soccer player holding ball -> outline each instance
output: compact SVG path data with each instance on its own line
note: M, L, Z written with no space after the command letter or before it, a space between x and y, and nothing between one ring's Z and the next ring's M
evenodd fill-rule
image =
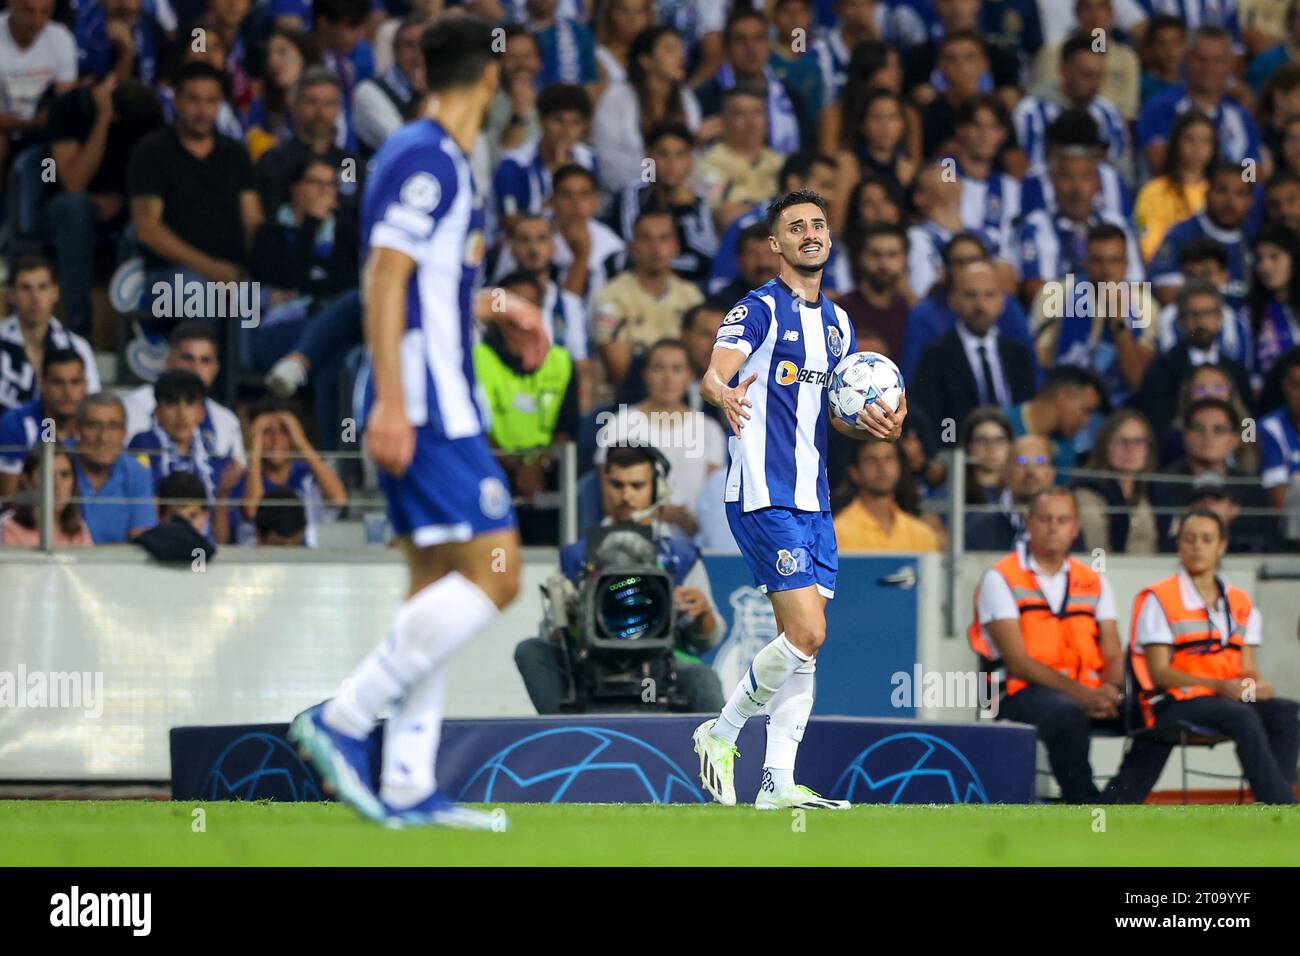
M729 525L758 585L772 603L779 635L759 652L717 718L702 723L693 734L704 785L719 803L735 805L734 766L737 739L747 719L764 710L769 717L763 779L755 804L758 809L803 808L848 809L848 802L827 799L794 782L795 755L813 706L816 656L826 636L825 607L834 592L838 562L826 467L827 424L852 437L898 440L908 408L900 389L861 408L851 423L828 409L827 389L840 362L857 351L854 329L845 311L821 294L822 275L832 247L825 200L815 192L797 189L772 203L767 214L770 244L781 258L778 276L745 296L725 317L701 386L703 397L723 410L733 433L725 497Z
M456 804L436 788L434 772L451 657L515 598L519 585L520 543L505 474L492 456L486 437L486 413L477 400L471 353L475 320L495 323L528 369L539 367L549 346L538 308L511 294L474 292L483 261L483 200L476 195L468 157L500 81L493 25L472 16L448 17L430 25L421 38L430 100L427 114L394 133L374 157L362 209L362 233L367 249L363 289L367 358L364 410L366 447L378 467L391 521L409 568L409 594L397 611L389 637L359 665L336 697L297 716L288 735L317 769L326 788L368 818L394 827L433 824L482 829L502 829L503 818ZM384 733L382 769L377 793L370 779L374 729L383 711L391 711Z

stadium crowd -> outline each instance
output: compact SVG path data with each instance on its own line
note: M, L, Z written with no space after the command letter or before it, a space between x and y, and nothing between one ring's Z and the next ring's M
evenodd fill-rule
M704 548L734 548L721 505L728 463L725 423L698 393L715 334L740 296L776 274L762 212L773 196L804 186L825 196L836 243L822 287L851 317L861 346L895 357L910 389L907 434L894 446L828 436L840 550L911 551L944 547L951 447L964 447L965 546L1005 552L1027 536L1022 506L1058 482L1076 489L1081 545L1130 553L1175 552L1178 513L1200 505L1224 519L1231 551L1295 550L1300 523L1300 3L1253 0L765 0L467 0L10 0L0 19L0 145L6 302L0 323L0 494L14 504L0 523L3 544L31 545L38 537L29 493L40 485L40 442L56 440L58 544L128 542L159 523L154 498L219 544L312 544L366 480L330 454L359 448L350 398L362 337L358 218L368 158L423 107L422 27L465 8L500 23L501 85L472 161L487 208L487 230L457 256L541 308L554 344L541 367L528 374L500 336L485 334L472 356L530 543L557 543L554 511L526 504L557 489L560 445L577 444L582 527L601 517L600 467L612 445L654 444L672 465L662 518Z

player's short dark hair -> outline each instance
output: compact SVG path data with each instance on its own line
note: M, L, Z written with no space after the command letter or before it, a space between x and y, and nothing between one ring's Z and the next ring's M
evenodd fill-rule
M10 271L9 282L10 286L16 286L19 275L44 269L50 274L52 280L57 283L57 272L52 260L45 256L36 254L28 254L20 257L14 262Z
M180 323L173 329L168 338L168 346L172 349L179 348L183 343L198 340L204 340L210 342L215 349L220 349L220 343L216 333L212 327L205 323L196 321L186 321Z
M1095 242L1118 241L1127 244L1127 235L1121 227L1113 223L1107 222L1101 222L1089 229L1086 238L1086 243L1091 244Z
M538 95L536 103L537 112L540 117L545 117L559 112L570 111L579 113L585 119L590 119L593 111L591 99L585 88L577 84L554 83L543 88Z
M195 473L183 471L172 471L160 480L156 496L162 500L175 499L182 503L196 503L208 507L210 503L207 490L202 480ZM180 507L179 503L163 504L163 507Z
M335 23L341 23L351 26L360 26L369 18L372 6L369 0L312 0L312 18L315 23L323 18Z
M648 150L654 149L662 140L669 138L676 138L685 143L690 149L694 149L697 140L689 128L683 123L675 121L661 121L654 124L645 135L645 145Z
M188 402L202 402L206 397L206 389L201 379L193 372L181 369L164 371L154 383L154 394L157 404Z
M644 464L650 465L653 471L655 463L655 459L651 452L644 446L630 445L618 445L608 449L602 472L607 472L613 468L629 468Z
M58 364L78 363L85 369L85 361L80 353L70 348L54 348L46 351L42 360L41 370L42 376L46 375L51 367Z
M530 270L518 269L500 278L496 285L502 288L512 288L524 285L531 287L536 293L539 299L543 296L543 290L541 284L536 274Z
M769 235L771 235L781 214L787 209L795 205L804 204L812 204L817 206L825 217L828 209L826 201L819 193L809 189L794 190L775 200L769 205L766 215L766 222Z
M178 96L188 82L200 80L210 80L218 84L224 92L226 84L226 76L224 72L204 61L190 61L182 64L176 71L173 80L173 89Z
M291 538L305 531L307 525L305 508L300 497L290 489L282 487L267 490L258 506L254 521L256 531L259 538L274 534L281 538Z
M1229 253L1225 245L1217 240L1210 237L1202 236L1188 241L1179 251L1178 260L1180 268L1184 268L1188 265L1213 260L1221 267L1227 269L1229 262Z
M1185 432L1194 418L1199 413L1207 409L1214 409L1223 412L1230 422L1237 422L1239 412L1228 400L1212 396L1205 396L1191 402L1185 409L1181 423Z
M442 17L430 25L422 35L420 44L426 71L426 88L431 92L471 86L479 81L490 63L497 58L494 47L496 26L474 15Z
M552 174L552 191L558 190L564 181L574 176L579 176L586 179L594 189L599 189L599 184L595 174L585 167L576 163L568 163L563 165Z
M1064 43L1061 50L1061 62L1067 62L1074 56L1082 52L1091 53L1096 52L1093 48L1093 38L1087 34L1075 34Z

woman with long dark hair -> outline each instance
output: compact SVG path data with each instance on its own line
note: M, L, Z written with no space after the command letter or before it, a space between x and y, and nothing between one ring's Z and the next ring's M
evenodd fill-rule
M1270 224L1261 229L1253 239L1254 266L1247 304L1248 324L1254 346L1254 367L1250 370L1261 379L1266 377L1279 356L1290 348L1300 344L1300 269L1295 258L1300 254L1300 235L1285 226Z
M272 31L267 43L267 52L261 77L261 93L251 104L248 117L246 141L251 157L255 162L265 151L292 137L289 97L305 70L321 63L319 48L313 35L287 27L277 27Z
M963 425L960 443L966 453L965 486L964 500L967 505L980 506L998 504L1005 488L1004 473L1014 436L1012 425L1001 409L994 406L986 406L973 410Z
M1215 124L1203 113L1193 109L1180 115L1173 124L1161 175L1149 181L1139 190L1134 207L1134 221L1137 226L1144 261L1150 262L1172 226L1196 214L1204 208L1211 168L1220 152Z
M846 224L848 216L847 205L851 190L864 174L873 175L887 182L896 191L905 192L916 176L917 164L909 157L906 145L906 104L898 94L879 87L868 95L860 123L850 144L837 153L836 194L842 226Z
M597 86L592 92L596 101L609 88L628 81L628 72L631 60L631 48L637 36L650 26L654 17L651 0L606 0L597 7L595 23L596 56L599 79Z
M11 547L38 547L40 542L39 512L36 504L40 491L43 447L39 444L29 452L24 460L13 508L0 516L0 545ZM76 479L71 459L67 451L57 450L54 454L54 508L56 519L51 541L58 546L88 546L94 543L81 515L79 505L71 500L76 490Z
M1109 475L1082 477L1074 484L1085 547L1091 551L1099 548L1112 553L1156 554L1169 524L1169 517L1156 515L1145 477L1157 469L1157 445L1153 428L1142 413L1132 409L1120 409L1106 418L1099 430L1086 466L1090 470L1113 473Z

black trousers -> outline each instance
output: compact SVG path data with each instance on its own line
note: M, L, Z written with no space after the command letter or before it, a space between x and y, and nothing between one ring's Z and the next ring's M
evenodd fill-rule
M567 662L564 651L557 643L539 638L531 638L520 642L516 647L514 658L533 705L539 714L556 714L560 712L560 702L566 691ZM675 668L677 675L677 690L685 700L687 712L698 713L719 713L725 703L720 682L715 672L707 664L678 661Z
M1061 691L1039 685L1031 684L1015 694L1002 697L998 717L1034 725L1047 750L1050 767L1060 787L1064 803L1142 803L1158 778L1172 749L1171 745L1139 740L1131 742L1118 772L1101 792L1095 785L1089 758L1090 737L1093 728L1112 728L1113 722L1093 720L1079 703Z
M1242 769L1251 787L1255 800L1262 803L1295 803L1294 789L1297 778L1297 761L1300 757L1300 703L1286 698L1272 698L1249 703L1218 697L1207 696L1181 701L1172 700L1156 705L1156 726L1185 721L1213 730L1233 738Z

